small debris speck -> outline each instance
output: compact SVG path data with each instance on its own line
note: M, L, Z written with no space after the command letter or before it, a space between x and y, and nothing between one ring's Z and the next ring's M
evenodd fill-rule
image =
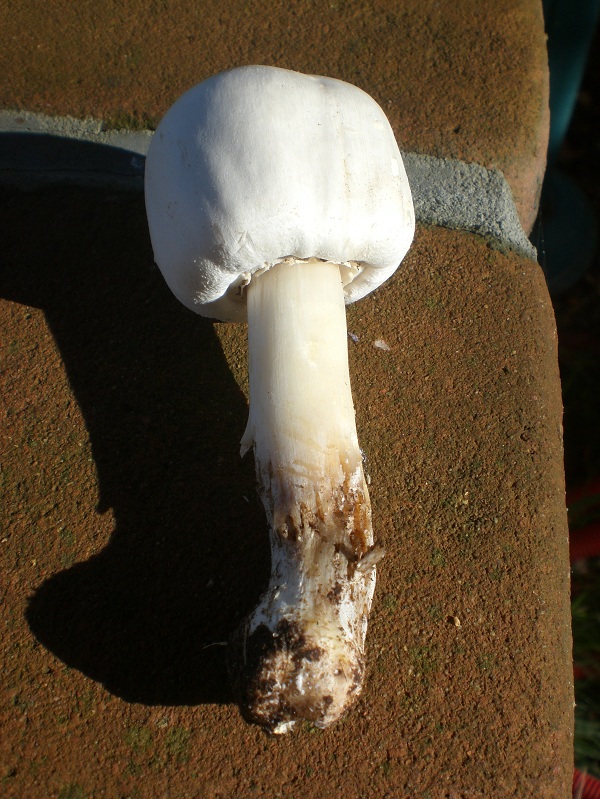
M386 351L390 351L390 346L382 339L378 339L373 342L373 346L378 349L380 349Z

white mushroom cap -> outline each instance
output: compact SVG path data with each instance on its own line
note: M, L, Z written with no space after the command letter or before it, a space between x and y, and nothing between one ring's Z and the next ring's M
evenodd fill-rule
M247 317L242 288L252 275L288 258L301 259L316 258L350 267L342 270L346 304L359 299L380 285L395 271L409 247L414 233L414 212L407 177L392 129L382 109L367 93L345 82L264 66L247 66L216 75L191 89L174 104L159 125L150 145L146 166L146 206L155 258L171 290L184 305L202 315L239 322Z

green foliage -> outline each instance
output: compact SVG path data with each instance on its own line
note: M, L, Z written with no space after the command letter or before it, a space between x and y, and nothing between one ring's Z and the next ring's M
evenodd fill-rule
M106 118L103 123L104 130L127 130L134 131L155 130L157 126L157 121L152 117L146 114L132 113L128 111L118 111Z
M84 790L80 785L75 783L71 783L63 786L60 790L58 795L58 799L87 799L87 795Z
M179 727L175 727L167 732L165 744L167 755L174 759L180 763L186 763L189 759L189 748L191 736L191 732L185 728Z

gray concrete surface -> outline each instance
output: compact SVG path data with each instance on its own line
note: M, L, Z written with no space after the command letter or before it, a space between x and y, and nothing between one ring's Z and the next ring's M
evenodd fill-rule
M102 120L89 119L81 120L68 117L51 117L25 112L0 111L0 183L31 189L44 185L69 184L103 186L142 191L145 156L152 136L152 131L125 131L105 130ZM536 259L536 252L522 229L509 185L499 171L489 170L479 165L409 153L402 153L413 195L417 221L422 224L467 231L492 240L501 248L506 248L531 259Z

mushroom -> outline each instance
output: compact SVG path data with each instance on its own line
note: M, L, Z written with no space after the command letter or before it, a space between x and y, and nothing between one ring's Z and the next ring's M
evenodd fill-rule
M325 729L358 698L363 683L365 637L381 547L374 545L369 495L358 441L350 386L345 307L377 287L394 272L411 244L414 232L414 212L407 177L390 124L379 105L365 92L345 82L264 66L246 66L213 76L185 93L167 113L154 134L147 156L145 178L146 209L155 259L172 291L191 311L224 321L248 321L250 415L241 443L241 454L254 449L258 489L269 522L272 565L271 580L256 609L245 619L230 645L231 672L244 716L276 733L287 732L299 718Z

